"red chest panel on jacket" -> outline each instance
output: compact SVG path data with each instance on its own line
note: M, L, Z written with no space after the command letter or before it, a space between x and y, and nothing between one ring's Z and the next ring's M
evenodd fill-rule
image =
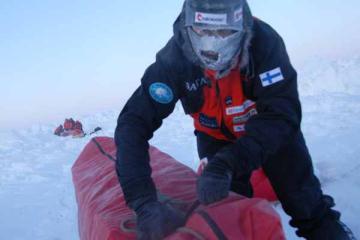
M195 129L206 133L211 136L221 140L229 140L229 134L237 138L238 138L245 134L245 123L250 117L256 114L256 106L254 102L246 98L244 94L242 84L243 78L238 70L233 70L230 74L223 78L215 80L215 72L206 69L205 73L206 77L210 79L211 83L210 87L206 86L203 88L204 104L199 112L191 115L194 120Z

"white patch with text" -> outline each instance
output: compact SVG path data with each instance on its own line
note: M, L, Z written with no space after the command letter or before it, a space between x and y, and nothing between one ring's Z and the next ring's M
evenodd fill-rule
M201 23L215 25L226 25L227 23L227 14L212 14L208 13L196 12L195 15L195 23Z
M247 100L242 104L244 105L237 106L226 108L226 115L232 115L240 113L242 113L247 109L255 104L255 102L248 100Z
M236 124L247 122L250 118L251 117L257 114L257 110L255 109L251 109L250 111L243 115L237 116L233 118L233 123Z

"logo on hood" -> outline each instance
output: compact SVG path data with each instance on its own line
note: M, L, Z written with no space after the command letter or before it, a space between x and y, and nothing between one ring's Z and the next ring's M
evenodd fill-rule
M237 10L234 12L234 21L237 22L243 19L243 9L241 8Z
M200 23L214 25L226 25L227 23L227 14L212 14L208 13L196 12L195 15L195 23Z

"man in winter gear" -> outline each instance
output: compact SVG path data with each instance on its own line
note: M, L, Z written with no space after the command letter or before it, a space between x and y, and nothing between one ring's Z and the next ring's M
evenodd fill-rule
M200 159L207 158L209 162L198 180L197 189L199 200L206 205L224 199L230 190L251 197L252 191L249 179L252 171L260 167L264 170L285 210L292 218L290 224L298 229L297 235L316 240L318 236L328 236L328 239L350 239L350 235L339 219L341 214L331 209L334 204L332 198L323 194L318 180L314 174L311 159L300 128L301 110L297 88L297 74L291 64L281 37L268 25L260 20L253 18L246 0L185 0L183 10L174 24L174 35L163 49L157 54L156 61L146 71L141 81L141 85L131 97L120 114L115 134L115 140L118 148L116 170L128 205L137 212L139 229L144 239L157 239L153 236L165 236L181 224L181 216L162 206L158 201L155 186L151 178L151 168L149 163L148 142L167 116L174 110L176 102L180 100L186 114L190 114L194 121L195 131ZM143 222L160 221L154 233L148 226L143 227ZM164 224L164 219L175 219L172 226ZM144 215L136 209L147 209ZM160 206L155 208L149 206Z
M64 126L64 130L69 131L74 129L75 125L75 121L71 118L69 119L65 119Z
M80 138L85 136L86 135L84 131L83 130L82 123L79 121L75 121L71 118L69 119L65 119L64 124L57 127L55 131L54 132L55 135L64 137L71 136L75 138Z
M55 129L54 134L54 135L61 136L61 135L64 131L63 125L60 125Z

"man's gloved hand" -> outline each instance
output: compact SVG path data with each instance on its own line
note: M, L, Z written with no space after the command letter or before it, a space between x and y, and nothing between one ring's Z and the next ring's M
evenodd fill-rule
M184 214L180 213L175 209L167 205L161 203L157 201L153 201L145 204L139 208L135 210L137 214L137 240L158 240L162 239L177 229L185 224L185 218Z
M232 177L232 173L221 159L213 158L207 165L201 175L197 181L197 193L199 201L203 204L207 205L221 200L225 198L229 195Z

